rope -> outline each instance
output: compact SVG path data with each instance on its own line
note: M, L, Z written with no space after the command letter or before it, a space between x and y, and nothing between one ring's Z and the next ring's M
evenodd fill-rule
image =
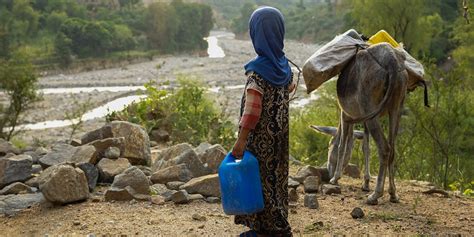
M289 100L290 103L293 100L298 98L299 97L295 97L297 90L299 86L300 78L300 74L301 76L302 71L298 65L293 62L289 59L288 60L291 64L297 68L298 72L297 81L293 94Z

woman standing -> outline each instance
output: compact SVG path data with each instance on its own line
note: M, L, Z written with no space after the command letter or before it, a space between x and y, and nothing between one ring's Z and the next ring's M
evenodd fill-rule
M240 236L291 236L291 230L288 220L288 199L289 145L289 94L295 87L292 81L291 69L283 51L285 30L283 16L278 9L271 7L261 7L254 11L249 22L249 32L257 57L246 64L245 69L247 80L241 106L241 114L239 135L231 153L237 157L241 157L245 149L251 152L258 158L265 205L264 210L256 214L235 216L235 223L247 226L251 229Z

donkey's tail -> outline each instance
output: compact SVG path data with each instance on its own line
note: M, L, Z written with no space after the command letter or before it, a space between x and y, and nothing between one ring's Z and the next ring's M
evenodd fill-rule
M385 79L385 83L388 84L387 89L381 103L377 106L375 110L361 117L357 118L349 118L345 119L345 122L352 123L359 123L373 118L377 116L382 112L390 98L392 97L395 85L399 71L397 67L398 64L394 55L392 55L391 60L389 60L387 67L384 67L370 51L370 49L367 51L374 61L388 73Z

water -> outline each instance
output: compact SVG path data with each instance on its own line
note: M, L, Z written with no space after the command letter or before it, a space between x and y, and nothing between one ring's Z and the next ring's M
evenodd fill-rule
M216 36L210 36L204 39L208 42L208 47L207 52L209 56L209 58L221 58L225 57L225 54L223 50L218 44L218 40Z
M134 102L137 102L146 97L145 95L135 95L131 96L127 96L109 102L88 112L82 116L82 121L92 120L92 119L105 117L108 113L120 111L124 109L124 107ZM52 120L48 121L30 124L26 124L18 126L20 130L34 130L54 128L63 127L72 125L72 123L78 121L62 120Z
M101 92L124 92L140 90L145 90L145 86L112 86L108 87L85 87L63 88L48 88L40 89L40 92L44 94L54 94L73 93L75 94L80 93Z

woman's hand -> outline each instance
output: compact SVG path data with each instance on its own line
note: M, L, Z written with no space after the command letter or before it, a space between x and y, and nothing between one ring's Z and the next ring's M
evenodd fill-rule
M297 83L293 82L289 85L288 90L289 88L289 93L291 93L295 90L296 86L296 84Z
M234 145L232 151L232 155L235 157L243 157L243 155L246 145L246 141L242 139L239 138Z

